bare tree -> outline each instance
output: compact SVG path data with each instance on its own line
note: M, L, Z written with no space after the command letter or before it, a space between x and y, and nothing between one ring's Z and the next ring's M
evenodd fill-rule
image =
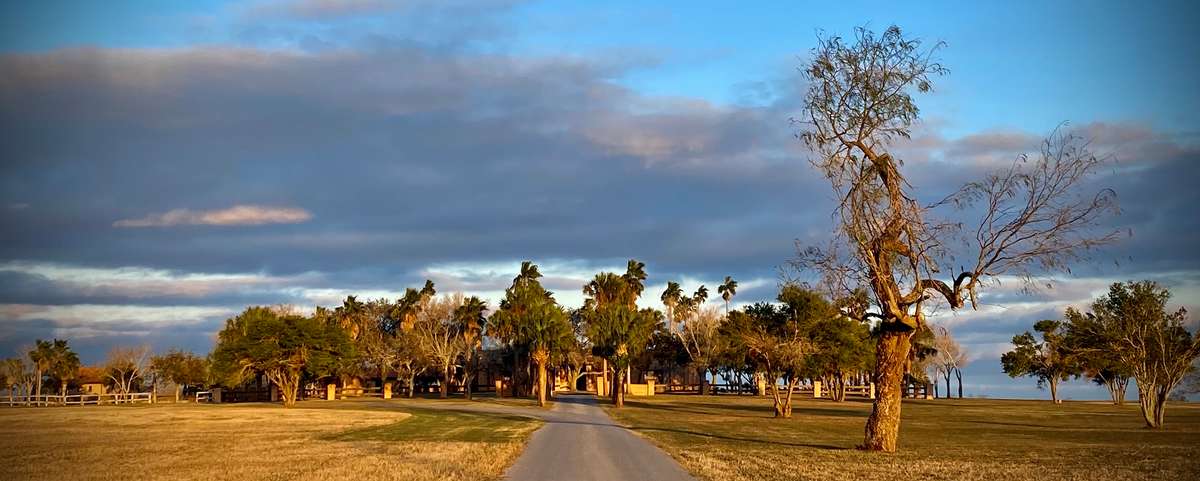
M961 368L967 364L968 360L965 349L954 339L950 331L944 327L938 326L932 330L935 336L934 343L935 353L932 358L938 372L945 381L945 398L951 398L951 377L956 375L958 382L958 397L962 399Z
M440 396L444 398L448 397L455 361L463 349L462 339L456 321L455 311L463 304L464 299L461 293L450 294L429 298L416 317L413 329L423 349L432 363L442 372L442 383Z
M800 137L816 155L810 161L830 182L839 200L836 212L837 228L830 248L804 248L794 263L797 267L822 270L826 282L845 295L862 286L870 290L872 309L863 315L879 321L875 377L879 391L867 423L864 450L895 451L899 434L902 380L912 333L925 323L926 304L944 303L954 310L977 302L977 290L993 277L1009 274L1032 280L1040 271L1064 269L1091 248L1117 239L1118 232L1098 228L1101 216L1116 209L1113 192L1105 190L1093 195L1077 196L1075 191L1102 162L1079 138L1055 131L1043 144L1039 156L1019 156L1009 168L967 184L942 202L924 206L916 200L901 170L902 162L888 151L894 140L907 138L919 111L909 92L930 92L933 78L948 72L933 56L941 44L923 51L920 40L906 38L895 25L879 36L864 28L857 29L852 44L839 37L820 37L811 62L802 72L809 82ZM977 227L963 232L960 223L932 221L928 211L945 204L983 211ZM957 270L944 271L953 255L949 241L961 230L974 254L965 255L973 263Z
M135 347L115 347L110 350L103 365L104 374L111 382L119 395L128 396L134 387L138 385L138 381L144 378L150 368L151 354L151 348L147 345Z
M710 392L705 376L711 372L716 380L716 367L715 359L723 345L724 338L721 334L721 326L726 317L714 306L693 306L686 309L677 305L675 314L682 317L679 327L675 332L681 341L693 365L697 370L701 383L701 395L706 395Z

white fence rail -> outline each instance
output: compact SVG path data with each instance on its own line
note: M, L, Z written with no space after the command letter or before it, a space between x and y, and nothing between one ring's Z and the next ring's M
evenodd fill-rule
M151 403L153 398L152 393L146 392L144 393L112 394L82 394L66 395L18 396L0 397L0 405L9 406L53 406L117 404Z

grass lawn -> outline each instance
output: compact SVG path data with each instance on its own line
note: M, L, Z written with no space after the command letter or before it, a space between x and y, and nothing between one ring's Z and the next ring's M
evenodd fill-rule
M395 402L303 402L294 410L272 404L113 406L45 408L0 408L0 480L99 480L103 479L170 480L320 480L343 479L368 480L497 480L522 451L528 437L542 422L519 416L428 409L428 405L439 401L415 399Z
M796 401L792 420L774 420L769 397L672 395L627 399L625 409L608 408L615 419L654 441L700 479L715 480L800 479L811 480L958 480L962 479L1031 480L1191 480L1200 479L1200 405L1175 403L1168 406L1165 431L1145 430L1136 402L1120 407L1099 403L1076 402L1054 405L1047 401L986 400L982 399L904 401L899 453L893 454L869 453L852 449L861 442L870 404L862 401L836 402L808 399Z

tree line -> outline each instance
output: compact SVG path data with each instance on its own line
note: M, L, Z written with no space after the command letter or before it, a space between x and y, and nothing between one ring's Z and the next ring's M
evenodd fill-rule
M1171 295L1169 290L1151 281L1131 282L1111 284L1107 294L1097 298L1086 312L1072 307L1066 309L1063 320L1040 320L1032 326L1037 335L1027 331L1012 338L1014 349L1001 355L1003 371L1013 378L1025 376L1036 378L1039 389L1048 385L1053 403L1060 403L1058 383L1073 378L1085 377L1107 389L1114 404L1123 405L1129 380L1134 380L1138 390L1139 405L1147 426L1156 429L1163 425L1166 405L1170 396L1194 369L1194 364L1200 357L1200 335L1193 335L1187 328L1187 310L1181 307L1173 311L1166 307ZM1191 384L1179 393L1196 389Z

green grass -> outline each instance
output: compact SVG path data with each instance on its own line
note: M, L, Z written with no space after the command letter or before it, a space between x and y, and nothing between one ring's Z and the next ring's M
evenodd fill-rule
M406 407L403 411L413 415L406 419L390 424L346 431L329 436L328 439L342 441L416 441L439 442L472 442L499 443L522 440L530 433L542 424L540 420L522 416L488 413L478 413Z
M1006 481L1054 479L1200 479L1200 405L1179 403L1168 406L1166 430L1145 430L1136 403L1120 407L1099 403L1068 403L1056 406L1046 401L985 400L916 400L904 402L899 453L892 454L870 453L853 449L861 441L870 403L861 401L836 402L808 399L795 401L793 419L773 419L770 398L727 396L662 396L628 399L625 409L608 409L614 418L660 445L696 476L709 480L792 479L1001 479Z

